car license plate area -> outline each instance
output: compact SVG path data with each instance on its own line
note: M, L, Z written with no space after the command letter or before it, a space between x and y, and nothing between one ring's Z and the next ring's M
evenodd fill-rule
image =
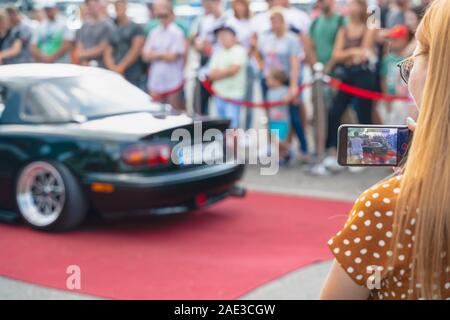
M195 145L191 145L181 146L175 151L177 160L177 164L183 166L197 164L213 164L222 163L224 155L223 148L221 144L217 142L212 142L207 144Z

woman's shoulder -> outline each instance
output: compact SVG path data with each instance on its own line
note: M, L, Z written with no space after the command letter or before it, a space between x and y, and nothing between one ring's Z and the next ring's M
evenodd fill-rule
M343 268L358 284L363 285L365 284L369 275L366 268L374 265L385 269L388 259L392 256L391 245L393 234L393 228L395 204L400 188L401 176L396 176L384 180L376 184L363 192L355 202L353 207L344 226L334 237L329 240L328 245L337 260Z
M355 202L354 207L359 208L365 208L369 210L385 209L389 209L393 207L400 192L401 175L397 175L383 180L375 184L371 187L364 191L358 198Z

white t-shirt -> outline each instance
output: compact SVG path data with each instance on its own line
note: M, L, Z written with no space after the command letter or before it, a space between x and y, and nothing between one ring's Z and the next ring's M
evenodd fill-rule
M45 54L49 55L54 53L59 50L62 45L64 41L75 41L75 33L69 29L66 21L62 18L58 16L54 21L48 20L41 23L34 33L31 39L31 43L35 45ZM62 63L70 63L70 55L67 53L64 57L59 58L57 62Z
M354 137L350 139L351 143L351 148L353 156L354 155L361 155L363 151L363 146L362 148L363 143L363 139L362 139L358 137Z
M288 28L296 33L300 32L304 34L308 34L311 22L311 18L305 12L294 7L290 7L283 9L282 13ZM252 18L250 24L251 32L257 34L259 39L263 35L267 33L271 30L271 24L270 17L271 13L270 10L261 13ZM300 46L299 55L300 59L304 59L305 55L303 44L300 41Z
M285 9L283 14L289 26L305 34L308 34L311 22L311 19L308 14L301 10L294 7L290 7L286 9Z
M226 25L231 27L236 33L237 38L239 42L245 49L249 50L250 48L250 41L252 33L251 24L251 20L249 19L237 19L232 12L231 13L227 15L226 24L225 22Z
M217 49L217 44L216 37L214 33L215 30L225 24L227 18L225 14L217 18L213 14L209 14L201 18L198 24L198 35L200 39L209 41L213 46L213 50Z
M166 28L161 24L148 34L143 50L144 52L153 51L163 53L173 53L177 55L177 59L173 61L156 60L151 63L149 67L147 88L151 93L161 94L175 89L182 84L184 77L184 56L186 48L184 35L180 28L173 23L172 23Z
M282 12L286 23L291 30L292 31L296 30L306 34L309 32L309 28L311 23L311 18L305 12L294 7L290 7L288 8L284 8ZM253 17L250 24L252 32L259 35L268 31L271 29L271 24L270 17L271 13L270 10L261 13Z

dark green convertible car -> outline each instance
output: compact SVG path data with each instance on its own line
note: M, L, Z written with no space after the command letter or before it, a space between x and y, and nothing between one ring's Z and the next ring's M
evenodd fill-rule
M117 74L101 69L68 65L23 64L19 65L0 66L0 216L17 214L32 227L42 230L66 230L79 226L89 212L95 212L105 215L129 213L167 214L188 211L198 207L211 204L228 196L243 194L235 184L242 177L244 166L228 159L211 163L186 161L184 147L174 152L179 143L171 137L175 129L183 129L192 133L196 124L200 123L202 130L214 129L224 133L230 121L197 116L193 117L175 112L169 106L152 101L147 94L131 85ZM177 154L177 161L172 160Z

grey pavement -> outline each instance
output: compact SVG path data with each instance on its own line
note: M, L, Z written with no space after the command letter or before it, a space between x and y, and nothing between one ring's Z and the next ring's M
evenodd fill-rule
M365 189L392 172L387 169L379 168L366 169L363 173L351 173L345 170L336 174L324 177L318 177L309 175L298 165L282 168L275 176L262 176L258 167L254 166L249 166L242 183L248 190L308 196L331 199L353 200ZM268 283L264 284L240 298L244 299L317 299L322 285L330 265L330 261L325 261L301 268ZM81 299L98 299L96 297L78 294L65 291L47 288L11 279L0 277L0 299Z
M84 300L99 299L99 298L91 296L79 294L61 290L53 289L31 284L16 280L3 277L0 277L0 299L5 300Z
M315 197L333 199L347 200L352 201L363 191L375 183L392 173L392 169L384 168L368 168L359 173L352 173L345 169L340 172L326 176L319 177L310 175L305 169L297 165L291 165L287 167L280 168L276 175L268 176L261 175L259 167L255 166L248 166L246 174L243 183L249 190L262 191Z
M244 300L317 300L326 275L331 265L331 261L324 261L307 266L299 269L286 275L281 277L274 281L263 285L240 298Z

